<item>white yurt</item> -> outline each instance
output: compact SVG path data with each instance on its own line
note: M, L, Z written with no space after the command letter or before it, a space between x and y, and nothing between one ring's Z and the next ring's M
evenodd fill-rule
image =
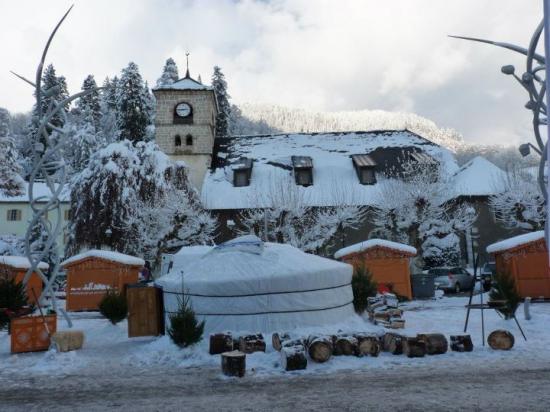
M350 265L306 253L289 245L262 242L258 237L249 235L237 238L213 248L191 263L182 267L175 265L172 271L158 279L155 283L163 288L165 311L167 316L177 311L179 301L186 295L198 318L205 321L205 333L226 331L257 332L286 331L297 327L316 326L341 322L354 315L352 290L351 285L352 269Z

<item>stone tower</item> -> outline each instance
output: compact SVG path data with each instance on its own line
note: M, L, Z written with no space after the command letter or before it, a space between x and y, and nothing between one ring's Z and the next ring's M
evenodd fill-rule
M217 103L213 89L191 78L187 69L186 76L172 84L160 86L153 89L153 93L156 99L155 139L160 148L173 160L182 160L187 164L191 182L197 189L201 189L204 177L211 164L215 134L215 123L217 112Z

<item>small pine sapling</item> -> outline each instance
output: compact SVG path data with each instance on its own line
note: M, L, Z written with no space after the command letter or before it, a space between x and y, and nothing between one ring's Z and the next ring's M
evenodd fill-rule
M490 294L490 301L506 301L506 307L502 309L498 309L498 312L502 314L507 320L513 318L521 300L516 288L515 282L512 276L505 272L497 273L494 276L492 288Z
M377 290L377 283L374 281L370 272L363 264L359 264L354 270L352 278L353 302L356 313L361 314L366 310L368 303L368 297L376 296Z
M19 313L24 307L28 306L27 296L25 291L25 287L21 282L17 282L12 278L0 275L0 331L8 326L9 327L10 317Z
M99 309L101 314L106 318L114 325L125 319L127 316L128 309L126 297L123 293L117 293L114 289L110 289L103 297L99 305Z
M184 295L183 299L179 299L179 304L178 311L169 317L170 325L168 333L173 342L177 345L184 348L199 342L202 338L204 327L204 321L199 323L193 310L189 302L189 297Z

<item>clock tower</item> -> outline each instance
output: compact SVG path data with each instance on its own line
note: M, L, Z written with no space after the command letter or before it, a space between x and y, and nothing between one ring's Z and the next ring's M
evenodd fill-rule
M153 89L156 102L155 139L160 148L173 160L183 160L188 167L191 182L197 189L201 189L204 177L211 164L215 134L215 123L217 112L217 104L213 88L191 78L188 69L185 77L171 84L162 85Z

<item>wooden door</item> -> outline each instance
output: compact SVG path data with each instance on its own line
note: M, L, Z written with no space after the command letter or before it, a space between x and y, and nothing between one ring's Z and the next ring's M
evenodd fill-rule
M128 313L128 337L151 336L157 336L164 333L163 316L162 294L160 289L155 287L149 287L145 285L129 285L127 289Z

